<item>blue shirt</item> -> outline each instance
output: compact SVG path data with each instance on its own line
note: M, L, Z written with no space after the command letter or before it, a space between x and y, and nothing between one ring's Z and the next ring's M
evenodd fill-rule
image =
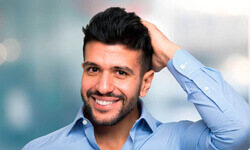
M195 105L195 106L202 118L202 120L195 122L185 121L166 123L162 123L151 116L151 115L140 100L140 117L135 123L129 133L129 136L122 148L122 150L136 150L140 149L145 150L163 150L161 149L173 150L218 149L230 149L245 150L249 148L250 142L250 120L249 116L250 112L248 105L244 99L240 96L235 91L228 83L224 81L220 73L214 69L208 68L203 65L185 50L181 49L176 52L173 58L168 62L167 67L176 79L188 96L187 100ZM85 150L100 149L96 143L93 127L90 121L83 116L82 109L80 109L74 121L67 126L47 135L34 140L27 144L22 150L53 150L57 149L64 150Z

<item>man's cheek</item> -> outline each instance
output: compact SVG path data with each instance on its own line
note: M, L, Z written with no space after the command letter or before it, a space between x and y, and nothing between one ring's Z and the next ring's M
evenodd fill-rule
M129 82L122 82L124 83L116 84L115 87L116 87L125 94L127 95L128 93L128 95L132 94L135 90L136 87L138 86L136 82L131 83Z
M85 79L83 81L82 79L82 84L81 84L83 91L85 91L93 87L94 86L92 81L91 83L91 80Z

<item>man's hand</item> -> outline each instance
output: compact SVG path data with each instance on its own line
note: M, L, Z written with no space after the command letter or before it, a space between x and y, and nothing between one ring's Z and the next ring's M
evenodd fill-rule
M168 39L155 25L148 22L142 19L141 20L144 26L148 28L151 39L151 43L154 51L153 53L152 60L152 68L155 72L159 72L162 69L167 66L167 62L171 59L172 59L174 54L177 50L181 49L181 47L175 44Z

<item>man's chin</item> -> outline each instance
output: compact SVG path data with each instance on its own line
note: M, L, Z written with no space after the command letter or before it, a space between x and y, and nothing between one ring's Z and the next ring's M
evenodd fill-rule
M115 120L106 120L104 121L97 121L93 122L93 125L102 126L113 126L117 124L119 122Z
M102 126L113 126L115 125L120 121L122 120L118 118L109 118L111 117L107 118L103 117L99 117L91 116L93 117L88 117L88 118L93 125Z
M115 115L114 116L115 113L110 114L107 112L99 112L101 111L95 112L98 110L92 110L94 109L90 107L90 106L85 104L84 107L85 105L84 111L84 115L93 125L104 126L111 126L115 125L120 121L122 121L120 120L124 118L119 118L119 113Z
M93 125L104 126L113 126L117 124L121 121L128 115L130 114L135 107L127 107L130 109L125 110L122 108L117 112L111 111L113 112L101 112L97 110L93 110L93 106L92 109L89 105L85 105L85 111L84 115L86 115L85 117L90 120L90 121Z

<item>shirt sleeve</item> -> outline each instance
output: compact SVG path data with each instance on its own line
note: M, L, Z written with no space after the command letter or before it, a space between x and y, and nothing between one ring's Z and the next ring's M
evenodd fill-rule
M249 118L250 111L249 107L245 100L224 80L219 71L206 67L186 51L184 49L180 49L175 53L173 58L168 62L167 67L187 94L187 100L194 104L203 120L191 124L186 130L181 139L181 149L239 149L244 150L249 148L250 138L250 116Z

